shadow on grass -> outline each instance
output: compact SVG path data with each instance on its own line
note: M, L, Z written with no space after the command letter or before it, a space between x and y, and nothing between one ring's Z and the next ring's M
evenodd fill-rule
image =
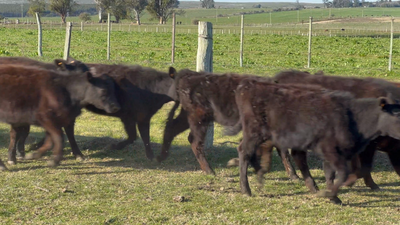
M153 169L183 172L200 170L200 167L187 141L185 140L180 140L178 145L172 145L169 158L159 164L155 159L151 161L146 158L143 143L139 137L133 145L129 145L121 150L109 150L110 144L115 144L121 140L105 137L98 137L82 136L76 135L75 137L80 148L83 153L87 157L95 159L117 159L115 160L107 160L103 162L95 162L98 166L115 167L124 167L136 169ZM226 168L226 163L232 158L237 157L237 143L233 142L225 142L220 144L216 143L211 151L206 152L207 159L213 169L221 169ZM390 171L394 171L385 153L376 152L375 160L375 164L373 172ZM322 161L313 153L309 151L308 158L308 164L311 169L322 169ZM278 154L274 151L272 162L271 172L283 171L285 170ZM9 138L9 130L4 128L0 128L0 148L8 148ZM27 140L27 145L40 141L44 135L42 132L31 132ZM157 143L150 143L155 156L160 155L161 144ZM73 159L69 145L66 142L64 150L64 157L67 159ZM314 177L315 180L324 182L325 177ZM61 163L62 167L67 165L65 161ZM287 180L290 178L278 178L282 180ZM30 163L21 160L19 163ZM52 152L47 152L46 155L49 156ZM274 179L266 176L266 179ZM29 149L29 145L24 148ZM250 174L254 170L250 169ZM379 185L385 186L384 183ZM20 170L24 170L22 167Z

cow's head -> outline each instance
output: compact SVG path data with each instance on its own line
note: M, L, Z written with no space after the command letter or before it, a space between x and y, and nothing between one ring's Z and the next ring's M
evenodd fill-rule
M109 113L115 113L120 109L120 105L115 94L115 82L112 78L105 74L98 76L94 77L90 72L86 72L87 81L89 84L86 89L85 94L84 100L85 104L90 104L94 106L99 109L101 109Z
M80 61L74 59L70 57L66 60L60 59L55 59L54 62L56 65L59 71L70 71L81 72L85 72L89 71L89 69L85 64Z
M382 97L378 99L380 111L379 119L378 124L378 128L381 132L381 135L386 136L386 135L400 140L400 104L397 103L390 98L386 97Z

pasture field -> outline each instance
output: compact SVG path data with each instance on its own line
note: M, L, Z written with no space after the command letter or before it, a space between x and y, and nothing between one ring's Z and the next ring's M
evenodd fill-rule
M14 166L8 166L11 171L2 173L0 177L0 224L306 224L399 224L400 218L399 177L393 171L385 155L378 154L372 175L382 191L371 191L359 180L353 188L343 188L339 195L345 206L334 205L309 193L303 181L292 181L288 179L278 156L274 154L272 171L266 175L264 187L258 187L254 173L248 176L254 197L247 197L240 194L238 169L224 166L229 159L237 156L236 148L241 136L224 137L220 126L216 125L213 149L206 154L217 175L209 176L202 173L186 139L188 132L178 136L173 144L170 157L162 164L146 159L142 142L139 138L134 144L119 151L108 150L109 145L126 137L122 124L116 119L85 112L78 118L75 132L78 144L87 158L82 162L74 161L67 142L64 152L66 158L58 168L48 168L45 161L23 161ZM214 34L214 72L248 73L269 76L284 69L304 69L307 62L307 37L299 35L249 34L245 36L244 68L239 67L239 34ZM313 40L312 68L306 71L314 72L321 70L328 74L351 76L370 76L396 80L400 77L398 49L394 48L393 57L394 69L390 74L387 70L389 38L359 37L342 37L316 36ZM111 61L106 61L106 32L94 31L79 31L75 29L72 35L71 56L86 62L139 64L166 71L170 65L171 34L167 33L114 31L111 40ZM0 28L0 56L25 56L37 59L37 32L32 29ZM197 34L177 33L175 67L195 69L197 45ZM57 29L45 29L43 33L43 62L62 57L65 31ZM151 126L151 140L155 156L159 154L165 120L170 104L164 106L153 118ZM323 173L321 169L321 161L311 154L309 160L311 171L320 189L325 188ZM0 158L6 162L9 125L0 124ZM27 144L38 141L43 135L42 128L33 128ZM176 196L184 196L183 202L175 201ZM394 39L394 46L400 46L399 39Z

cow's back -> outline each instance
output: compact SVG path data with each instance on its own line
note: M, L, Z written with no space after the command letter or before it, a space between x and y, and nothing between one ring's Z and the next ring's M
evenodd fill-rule
M91 72L96 75L100 75L106 73L118 82L124 81L124 82L128 81L132 84L142 89L148 90L154 93L163 94L167 94L170 87L174 81L166 72L159 71L152 68L139 66L140 65L126 65L116 64L112 65L104 64L87 64L89 67Z
M352 98L350 94L339 92L328 92L314 86L310 87L298 85L288 85L259 82L243 81L237 90L236 95L236 99L241 111L240 113L248 118L253 117L253 120L248 120L254 132L264 133L266 138L270 137L277 146L282 149L294 148L299 149L313 149L320 139L326 138L339 143L344 146L352 144L349 140L353 134L347 132L348 121L346 114L349 102Z
M357 98L373 98L387 96L390 94L396 99L400 99L400 89L397 88L396 85L382 79L372 78L365 78L343 77L339 76L319 75L313 75L306 72L296 71L283 71L274 76L273 78L276 82L285 84L286 83L309 84L319 85L323 87L331 90L346 91L351 93Z

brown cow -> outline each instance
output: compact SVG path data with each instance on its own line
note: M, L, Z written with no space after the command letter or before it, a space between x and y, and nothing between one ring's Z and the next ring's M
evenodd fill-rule
M232 126L238 122L239 116L237 106L234 97L234 91L241 80L250 77L256 78L256 76L250 75L241 75L229 73L221 75L203 72L197 72L186 69L176 72L175 68L170 67L170 74L175 80L175 92L171 93L175 100L179 101L182 107L180 115L173 121L173 113L177 105L172 109L164 132L164 141L161 154L157 159L160 161L164 160L169 154L168 150L172 141L175 136L190 127L191 131L188 138L195 156L199 163L202 170L209 174L215 174L205 158L205 154L203 148L206 131L209 123L213 121L225 126ZM256 172L264 173L256 160L253 160ZM267 78L257 78L265 80Z
M327 89L345 91L352 93L357 98L391 96L393 99L400 100L400 84L386 81L381 79L369 78L362 79L360 78L355 78L332 76L318 76L312 75L306 72L296 71L286 71L278 73L275 77L272 78L275 82L283 84L309 84L318 85ZM379 137L371 142L363 152L359 156L359 160L361 164L361 169L357 168L356 164L357 160L353 163L353 171L355 175L351 175L350 179L345 183L348 185L352 185L357 178L363 177L366 185L372 189L379 189L378 185L372 180L371 172L374 154L376 150L379 150L387 153L392 164L396 172L400 175L400 141L389 137ZM288 174L292 179L297 177L295 170L290 163L288 158L282 157L282 161ZM272 145L269 145L269 147L263 148L263 152L257 152L258 156L265 158L269 161L272 156ZM237 165L237 159L231 159L228 165ZM324 75L320 71L318 75ZM265 165L265 167L270 167L270 165Z
M173 100L168 95L169 90L174 80L167 73L158 71L151 68L142 67L137 65L132 66L126 65L86 64L89 66L84 69L79 61L70 58L67 65L61 64L62 70L69 70L73 69L80 70L90 70L94 76L99 76L104 73L112 77L116 83L115 94L121 106L121 110L116 113L108 113L91 105L87 105L86 109L96 113L120 118L128 135L128 139L110 147L114 149L121 149L134 142L137 137L136 130L137 125L146 149L146 155L149 159L153 159L153 152L150 146L150 138L149 134L150 128L150 121L153 115L167 102ZM59 69L56 65L40 62L27 58L16 57L12 58L4 57L0 59L0 64L3 62L33 65L37 64L38 66L55 70ZM72 126L64 128L71 145L71 149L77 159L84 158L78 147L74 138L74 127L72 123ZM18 152L24 152L24 141L29 132L29 127L25 128L20 128L18 132L11 132L12 137L20 137L20 141L18 141ZM15 141L11 137L10 145L10 149L15 146Z
M356 154L364 150L369 141L380 135L386 135L400 140L400 104L391 104L390 98L371 98L357 99L347 92L317 92L299 87L294 88L288 85L271 83L253 79L247 79L242 81L236 90L235 96L240 115L240 122L236 132L243 130L243 139L238 148L240 163L240 181L242 193L251 195L250 189L247 178L247 170L249 159L253 158L257 147L266 140L272 140L273 144L282 150L292 149L293 155L311 149L323 158L325 175L328 182L328 191L318 193L323 197L328 197L333 203L342 203L337 196L339 189L345 181L348 175L347 161L352 159ZM333 183L335 172L337 172L337 181Z
M114 84L111 78L105 75L98 77L93 77L91 73L72 72L64 73L34 67L17 65L8 65L4 64L0 66L0 121L9 124L14 127L33 125L42 126L46 131L46 136L44 144L37 151L25 156L29 159L40 158L53 144L53 157L48 165L57 166L62 159L62 152L63 138L61 128L70 125L81 112L81 108L89 103L110 113L117 112L120 108L114 94Z

